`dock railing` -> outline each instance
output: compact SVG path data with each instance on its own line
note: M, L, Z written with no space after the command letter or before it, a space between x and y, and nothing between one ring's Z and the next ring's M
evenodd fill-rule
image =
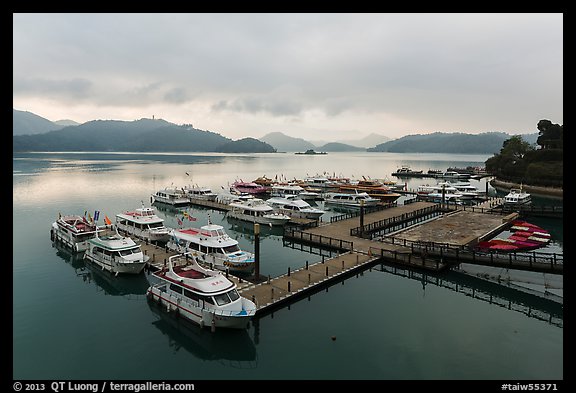
M284 237L293 239L298 240L301 242L308 242L317 245L319 245L334 249L350 251L353 251L353 242L341 239L334 238L330 237L297 230L292 228L285 228Z
M435 204L435 205L416 210L412 212L407 213L373 222L368 224L350 229L350 235L365 238L372 239L375 232L390 231L399 227L403 228L418 222L423 221L438 215L441 213L441 208L440 204Z

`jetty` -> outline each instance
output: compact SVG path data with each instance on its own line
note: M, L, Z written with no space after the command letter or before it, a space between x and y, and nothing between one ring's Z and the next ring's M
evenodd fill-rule
M256 276L242 277L223 272L228 278L236 283L239 293L256 303L258 312L268 311L320 289L332 282L360 272L379 263L420 271L439 272L466 263L563 275L563 255L533 252L521 252L501 253L475 251L474 245L506 229L519 215L518 211L504 214L495 209L500 201L494 200L481 207L453 206L429 202L418 201L398 206L394 203L364 214L363 209L358 213L343 215L344 218L333 217L332 222L310 227L285 227L283 239L284 246L295 248L313 247L330 250L330 257L322 255L320 260L311 263L307 261L304 266L275 277ZM169 257L176 254L164 246L145 243L141 245L144 253L150 257L148 271L165 268Z

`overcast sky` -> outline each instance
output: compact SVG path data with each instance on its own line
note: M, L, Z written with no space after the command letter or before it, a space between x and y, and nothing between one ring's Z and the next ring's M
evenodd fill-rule
M536 125L541 118L563 125L563 17L562 13L446 14L275 13L235 14L13 14L13 107L18 110L29 111L53 121L67 119L82 122L99 119L130 120L156 117L178 124L192 123L195 128L212 131L234 139L250 136L258 138L270 132L279 132L309 140L356 139L375 132L395 139L404 135L439 131L477 133L493 131L521 134L537 132Z

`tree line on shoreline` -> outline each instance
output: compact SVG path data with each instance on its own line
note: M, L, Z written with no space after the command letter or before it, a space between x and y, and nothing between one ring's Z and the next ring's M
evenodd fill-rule
M485 165L487 172L492 173L500 180L529 185L551 187L563 187L563 125L555 124L544 118L538 122L537 127L539 131L535 146L523 140L521 136L516 135L504 141L500 152L486 160Z

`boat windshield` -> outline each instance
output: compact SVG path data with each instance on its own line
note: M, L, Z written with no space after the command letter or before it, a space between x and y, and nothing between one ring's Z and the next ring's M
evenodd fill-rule
M119 252L121 256L125 256L130 255L134 253L139 253L140 251L140 249L138 248L133 248L125 250L120 250Z
M227 304L236 300L240 297L236 289L233 289L228 292L218 295L213 296L215 301L216 301L217 305L221 306Z
M232 246L225 247L223 248L224 254L228 254L233 253L239 251L241 251L240 247L237 245L230 245Z

